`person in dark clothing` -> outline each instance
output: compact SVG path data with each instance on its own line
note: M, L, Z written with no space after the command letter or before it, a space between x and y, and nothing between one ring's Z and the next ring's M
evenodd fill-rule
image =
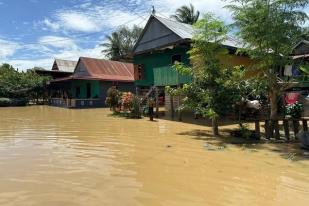
M153 98L150 98L148 102L148 109L150 120L151 121L153 121L154 111L155 102Z

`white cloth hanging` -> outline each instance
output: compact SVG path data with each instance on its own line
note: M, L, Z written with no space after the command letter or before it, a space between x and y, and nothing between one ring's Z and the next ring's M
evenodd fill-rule
M292 65L286 65L284 71L284 76L292 76Z

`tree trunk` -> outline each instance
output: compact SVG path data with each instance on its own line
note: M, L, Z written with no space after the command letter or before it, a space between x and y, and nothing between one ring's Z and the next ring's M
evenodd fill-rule
M277 96L277 92L276 90L272 90L272 92L271 90L269 94L270 106L271 111L270 115L270 119L272 120L276 120L278 115L278 107Z

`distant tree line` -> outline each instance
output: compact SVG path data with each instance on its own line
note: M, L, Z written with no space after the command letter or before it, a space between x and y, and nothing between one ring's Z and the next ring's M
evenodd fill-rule
M46 97L45 90L46 92L46 82L51 78L38 75L33 70L29 70L20 72L12 66L8 64L2 64L0 67L0 106L21 105L27 104L30 101L38 102L38 100Z

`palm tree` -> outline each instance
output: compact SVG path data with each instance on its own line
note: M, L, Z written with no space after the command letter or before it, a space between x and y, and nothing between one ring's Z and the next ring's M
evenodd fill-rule
M107 36L107 41L100 45L105 48L101 51L110 59L120 61L118 60L130 61L131 59L131 55L133 48L135 44L142 32L142 28L139 27L135 25L132 29L130 29L126 27L122 27L117 30L110 35Z
M190 24L192 25L198 21L200 14L200 12L195 10L194 6L191 3L190 6L187 6L185 5L181 7L176 10L175 15L171 15L171 19L172 18L182 23Z

